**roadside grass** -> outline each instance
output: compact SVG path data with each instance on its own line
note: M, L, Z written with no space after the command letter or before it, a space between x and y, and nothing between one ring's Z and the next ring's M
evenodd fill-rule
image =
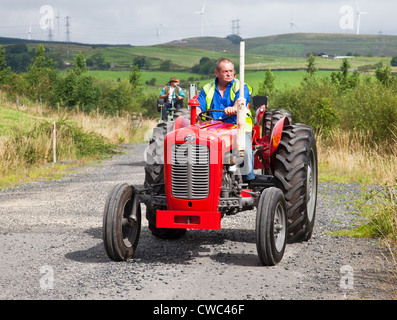
M34 104L29 102L24 111L18 109L16 105L0 103L0 117L10 115L10 121L3 126L0 135L0 189L16 185L25 182L43 179L56 179L68 174L71 168L84 165L94 160L99 160L120 151L119 145L144 141L145 132L156 125L153 120L144 120L140 127L133 124L130 114L116 117L107 117L98 112L88 115L82 112L50 109L46 106ZM57 163L53 162L53 142L52 125L56 121L57 133ZM12 126L12 119L16 120Z
M333 181L340 183L354 182L360 184L377 184L381 185L394 183L397 176L397 136L394 143L389 145L376 144L369 140L372 135L362 132L346 132L339 130L333 130L325 136L320 132L317 136L317 142L319 157L319 179L324 182Z
M371 135L360 132L349 133L337 131L332 131L327 136L327 140L320 132L317 137L319 165L319 181L324 182L331 181L342 184L354 182L361 185L361 193L358 198L345 200L349 202L350 212L358 214L361 218L356 227L349 229L343 229L330 233L334 236L343 236L363 238L377 238L386 250L384 254L385 261L389 264L387 278L387 283L384 284L393 299L397 299L397 139L394 139L394 144L385 146L380 144L375 145L368 140Z

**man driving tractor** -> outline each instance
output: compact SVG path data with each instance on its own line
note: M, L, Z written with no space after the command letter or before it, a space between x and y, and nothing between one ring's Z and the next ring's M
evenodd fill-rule
M236 123L237 117L237 105L239 97L239 89L240 87L239 80L235 78L235 73L234 64L228 59L224 58L220 58L216 63L215 73L216 79L203 87L198 98L200 105L197 109L197 117L200 118L201 111L210 110L222 110L222 112L213 111L211 117L215 119L221 119L232 116L224 121L226 122L231 123ZM246 148L244 154L244 166L241 170L243 181L247 183L255 178L253 170L253 156L251 148ZM246 112L246 145L250 147L252 138L252 120L247 107ZM245 84L244 96L248 104L250 97L253 89Z

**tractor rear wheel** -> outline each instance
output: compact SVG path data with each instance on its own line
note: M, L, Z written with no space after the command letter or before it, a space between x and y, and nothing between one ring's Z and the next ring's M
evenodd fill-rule
M125 184L119 184L112 190L107 199L104 211L102 232L103 240L106 252L110 259L117 261L125 261L131 258L134 254L137 247L141 229L141 213L140 204L135 202L135 189L133 186Z
M282 109L266 109L263 119L262 126L262 136L270 136L276 123L282 118L284 117L288 117L290 124L292 123L292 118L291 114L288 110Z
M287 238L287 214L284 196L280 189L272 187L263 191L260 197L257 209L256 224L256 245L260 263L265 266L273 266L280 262L284 254Z
M314 130L309 126L303 124L287 125L283 131L280 143L276 151L272 156L272 167L275 178L276 187L280 188L283 191L287 205L288 221L288 242L305 241L310 239L313 231L315 216L317 196L318 164L317 166L317 151Z

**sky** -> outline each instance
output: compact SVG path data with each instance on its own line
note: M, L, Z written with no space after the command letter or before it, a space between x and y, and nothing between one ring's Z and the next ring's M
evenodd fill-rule
M360 24L360 34L374 34L397 35L397 25L395 15L397 11L397 0L348 0L191 0L168 1L162 0L6 0L0 0L0 37L11 37L38 40L49 40L51 36L53 41L66 41L69 35L69 41L92 44L111 44L150 45L201 36L225 37L235 32L245 39L249 38L289 33L338 33L357 34L357 7L368 14L361 15ZM204 2L206 2L204 14L194 13L202 11ZM67 36L67 21L69 21L69 32Z

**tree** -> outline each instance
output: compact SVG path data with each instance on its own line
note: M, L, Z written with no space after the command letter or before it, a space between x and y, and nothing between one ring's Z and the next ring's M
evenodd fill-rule
M25 75L28 84L29 94L30 97L41 102L50 100L51 94L53 89L53 85L57 79L57 72L55 69L55 62L51 59L47 59L45 55L45 49L43 45L39 45L36 51L36 56L31 65L29 66L28 71Z
M391 61L391 66L397 66L397 57L393 57Z
M164 61L160 64L160 71L170 71L171 67L171 60L168 60L168 59Z
M129 81L131 85L133 90L138 93L141 85L141 78L142 76L137 65L135 65L132 72L129 77Z
M308 57L307 62L307 72L309 76L313 76L318 70L316 66L315 57L311 52L309 59Z
M207 57L202 57L199 62L199 64L194 65L192 68L192 72L205 75L212 75L215 69L216 65L216 60L213 60Z
M86 65L91 67L95 67L98 69L102 70L106 68L107 66L107 64L105 62L105 58L100 53L96 53L86 60Z
M384 68L378 67L375 73L377 79L385 86L389 86L393 83L394 79L391 73L391 67L389 66L385 66Z
M243 42L243 40L240 36L235 34L231 34L226 37L226 39L232 42L233 44L238 45L239 45L242 40Z
M351 67L350 63L346 57L344 60L343 58L342 64L340 68L341 72L333 72L331 75L331 82L336 85L337 85L340 90L342 91L353 88L357 86L360 80L360 75L358 71L357 70L350 74L349 76L349 72Z
M133 65L137 65L139 69L142 69L148 66L148 64L146 58L143 56L138 56L133 59Z
M5 51L0 44L0 84L5 84L8 82L9 78L11 75L11 68L7 66L5 55Z
M271 68L267 68L269 69L265 72L265 77L263 82L261 83L260 84L258 92L258 95L268 96L272 94L274 92L275 84L275 77L271 70Z
M79 76L83 73L87 71L86 61L84 57L80 51L76 56L74 60L74 71L77 76Z

